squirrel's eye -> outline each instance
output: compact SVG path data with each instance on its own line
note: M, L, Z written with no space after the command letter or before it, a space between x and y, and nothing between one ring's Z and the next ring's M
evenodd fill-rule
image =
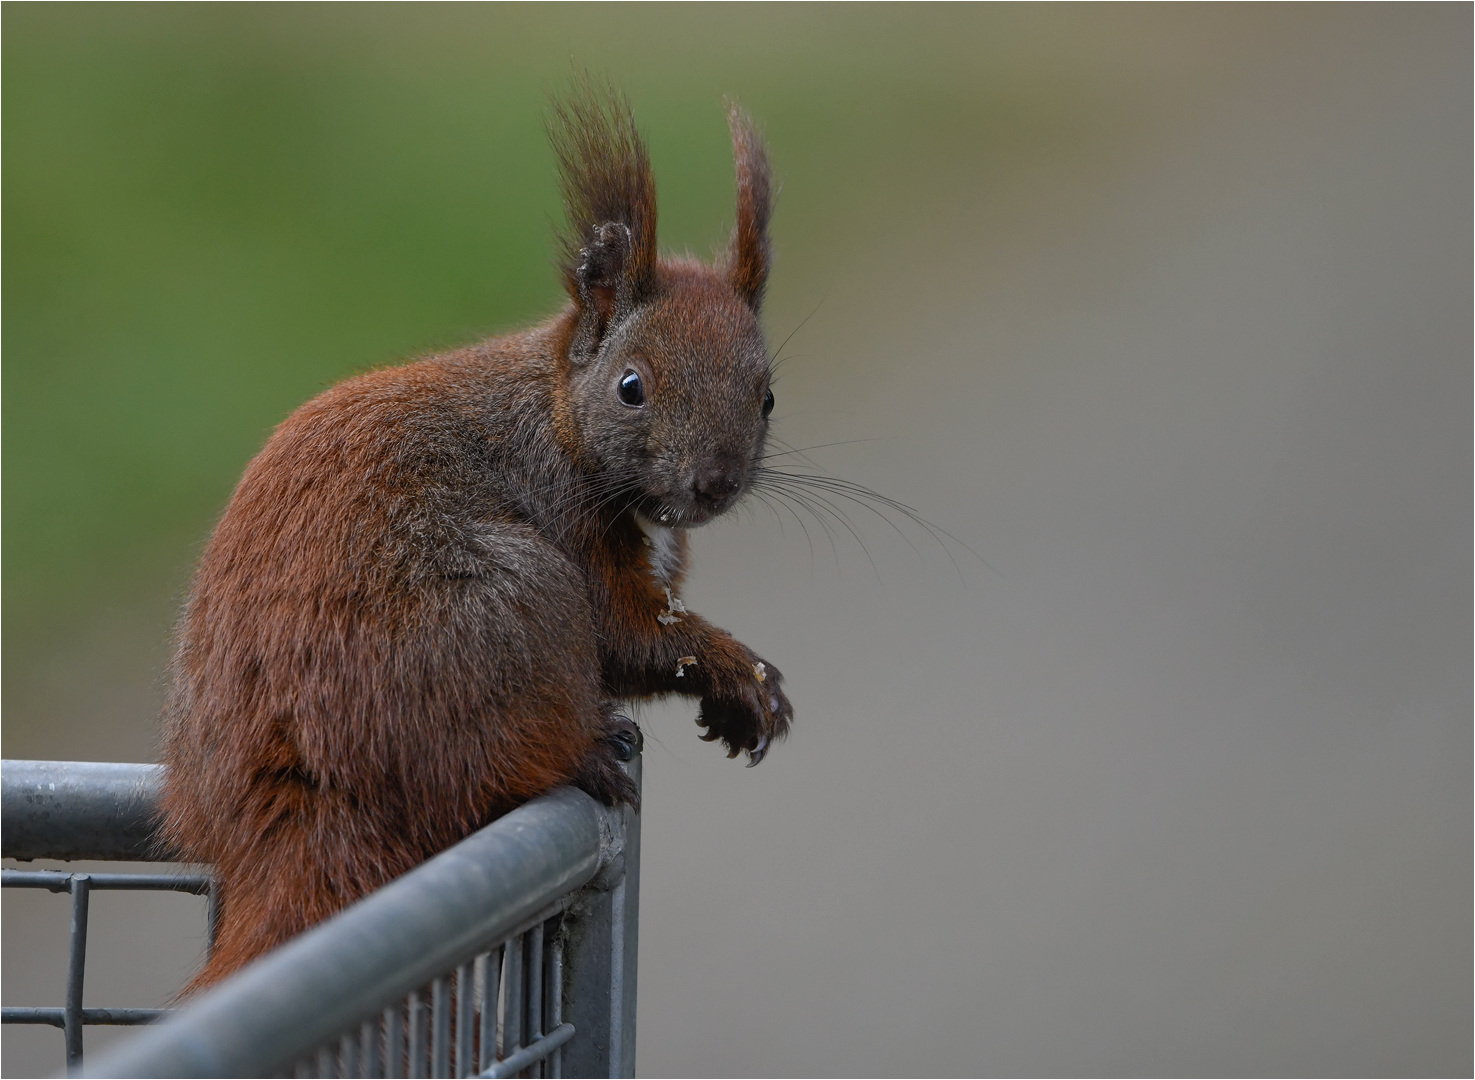
M642 381L639 373L633 370L628 370L618 384L618 396L623 403L631 407L641 407L645 401L645 394Z
M773 392L770 388L765 395L762 406L762 414L766 419L771 413L775 404L775 400Z

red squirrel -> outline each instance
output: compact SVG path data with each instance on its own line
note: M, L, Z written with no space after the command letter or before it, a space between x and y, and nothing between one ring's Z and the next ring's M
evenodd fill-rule
M689 531L735 506L761 467L774 400L759 313L770 265L770 171L765 147L751 120L735 106L728 111L736 164L736 223L726 255L714 264L657 255L655 188L647 151L623 97L585 85L553 110L550 125L566 210L559 267L569 303L538 327L341 382L291 414L248 466L202 556L178 624L164 725L163 839L178 857L214 865L223 898L213 955L185 992L209 985L532 797L571 783L610 805L638 800L618 762L632 757L639 730L614 710L617 700L677 692L699 698L703 736L756 763L788 732L792 715L779 670L680 602Z

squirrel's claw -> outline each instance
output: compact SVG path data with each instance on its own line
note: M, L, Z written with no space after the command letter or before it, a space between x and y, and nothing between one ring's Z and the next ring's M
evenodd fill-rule
M722 741L730 759L746 753L746 767L753 767L763 760L773 743L783 738L790 726L792 709L779 685L782 677L777 670L762 662L755 662L748 670L765 669L763 681L738 679L726 686L727 693L704 697L697 723L704 729L700 736L705 741Z

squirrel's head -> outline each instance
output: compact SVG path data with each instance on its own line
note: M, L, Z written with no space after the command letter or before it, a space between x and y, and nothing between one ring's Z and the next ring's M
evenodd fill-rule
M750 119L734 105L728 109L737 167L737 220L726 257L715 264L657 257L655 188L647 153L623 97L585 85L575 97L554 107L551 134L560 165L567 216L561 269L571 300L567 354L568 403L582 454L598 471L608 497L638 509L655 522L676 526L697 526L732 506L744 491L763 452L773 400L767 352L758 317L769 265L770 176L766 151Z

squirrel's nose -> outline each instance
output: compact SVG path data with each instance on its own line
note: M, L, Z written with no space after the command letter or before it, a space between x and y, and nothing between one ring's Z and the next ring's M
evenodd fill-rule
M742 485L742 472L741 465L734 461L720 461L699 467L692 481L692 489L698 501L714 504L719 504L728 500Z

